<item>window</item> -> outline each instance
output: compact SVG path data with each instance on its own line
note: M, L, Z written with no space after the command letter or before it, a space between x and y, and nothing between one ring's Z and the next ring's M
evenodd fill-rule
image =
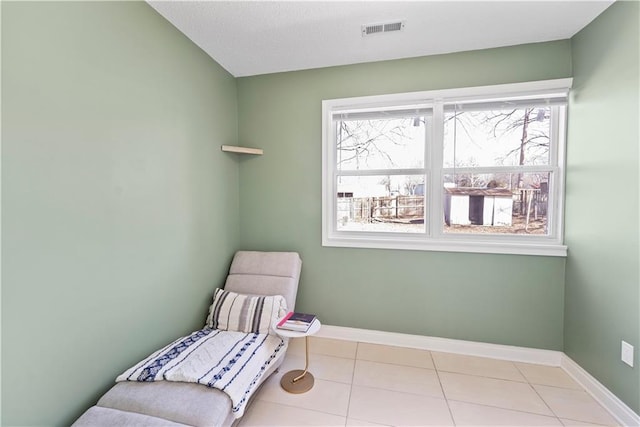
M323 246L361 247L565 256L567 251L562 241L566 107L571 78L548 81L331 100L323 100Z

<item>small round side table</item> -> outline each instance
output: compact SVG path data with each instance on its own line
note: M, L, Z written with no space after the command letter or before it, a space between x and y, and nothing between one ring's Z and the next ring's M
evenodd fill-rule
M283 375L280 383L282 388L287 392L297 394L304 393L310 390L314 384L314 376L308 371L309 363L309 336L316 334L320 330L321 326L320 320L316 318L306 332L293 331L282 329L277 329L277 325L281 319L277 319L272 328L277 335L288 338L305 338L305 365L304 370L297 369L290 371Z

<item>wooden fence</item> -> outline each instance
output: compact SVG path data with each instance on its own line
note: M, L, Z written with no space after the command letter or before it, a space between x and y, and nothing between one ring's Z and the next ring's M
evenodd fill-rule
M392 197L349 198L337 198L337 209L338 219L344 219L367 222L375 220L380 220L424 218L424 196L396 196Z
M362 222L400 220L408 220L425 217L424 196L404 196L400 195L391 197L371 197L365 198L337 197L337 219ZM514 191L513 200L513 215L518 216L527 216L531 215L536 219L540 217L546 217L548 198L545 192L541 194L540 190L524 190Z

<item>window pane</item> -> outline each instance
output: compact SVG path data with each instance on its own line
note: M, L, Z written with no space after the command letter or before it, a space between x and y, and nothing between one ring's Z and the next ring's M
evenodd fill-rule
M551 110L549 106L527 108L473 111L456 111L447 106L445 113L443 167L507 166L528 165L549 165L550 118Z
M538 235L548 235L547 220L548 216L549 182L550 173L479 174L458 174L445 176L444 193L444 233L450 233ZM522 188L513 184L519 181L526 183Z
M352 120L336 120L337 162L337 170L407 169L424 167L425 137L426 137L425 126L426 116L422 115L414 117L382 119Z
M389 175L391 176L338 177L336 206L337 230L342 231L364 231L387 232L421 233L425 231L424 196L425 184L423 175Z

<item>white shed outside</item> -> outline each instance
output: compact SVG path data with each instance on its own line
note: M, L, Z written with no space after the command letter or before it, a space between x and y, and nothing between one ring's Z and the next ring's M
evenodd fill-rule
M512 226L513 196L511 190L499 188L445 188L445 220L448 224L465 225L508 226Z

